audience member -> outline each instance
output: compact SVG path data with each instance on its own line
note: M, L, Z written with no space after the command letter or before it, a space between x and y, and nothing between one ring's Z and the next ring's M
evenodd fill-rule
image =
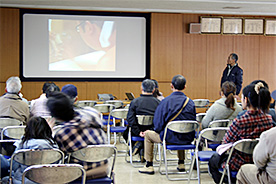
M78 96L77 87L71 84L66 84L68 85L63 86L61 92L65 93L67 95L72 99L73 103L77 102L78 98Z
M228 119L233 120L238 114L238 113L242 111L242 107L238 104L235 98L236 90L235 84L232 82L227 81L222 84L222 85L220 93L221 97L219 100L215 101L213 105L209 108L205 117L203 118L202 123L202 128L208 128L209 125L211 121L217 120Z
M23 149L41 149L58 148L58 147L53 140L52 135L52 131L45 119L41 117L32 117L27 123L26 125L25 132L22 138L14 143L16 147L15 151ZM25 165L21 165L15 161L13 163L13 184L21 184L23 171L28 167ZM0 154L1 160L1 169L2 177L4 176L8 176L8 171L10 167L10 160L7 160L4 156ZM6 177L3 179L3 183L8 183L8 178L10 177ZM26 183L34 183L27 179Z
M238 58L237 54L233 53L231 53L228 58L227 61L227 66L223 72L223 74L221 80L221 86L225 81L229 81L234 82L234 83L236 86L236 95L239 95L240 91L242 87L243 79L243 71L238 65L237 60L238 62Z
M61 92L53 92L49 98L48 97L47 106L50 111L52 116L60 122L62 122L63 127L58 131L56 133L54 139L58 145L61 150L67 153L73 152L91 145L106 144L107 142L106 135L102 128L102 122L100 118L100 114L94 109L89 107L78 109L74 109L72 100L65 94ZM69 161L72 163L77 163L82 165L86 171L86 176L89 178L93 178L102 177L106 176L108 172L108 168L107 161L94 163L90 162L83 162L77 159L73 158Z
M273 122L276 126L276 114L274 108L273 110L274 106L274 104L272 108L269 108L269 109L266 113L270 114L272 117ZM263 83L264 87L266 87L269 91L269 87L268 85L265 81L261 80L255 80L250 83L251 84L256 84L260 82ZM240 112L239 115L243 115L246 111L247 110L244 110ZM272 91L271 96L273 93ZM270 105L271 107L271 104Z
M239 140L248 138L251 139L259 138L260 134L264 131L268 130L274 126L271 115L264 113L268 110L271 98L270 93L266 87L264 87L263 83L260 82L256 84L251 84L247 86L243 89L242 96L242 107L248 110L242 115L238 115L237 117L230 126L229 129L225 135L223 140L223 144L231 143L231 144ZM209 162L209 171L213 178L215 183L219 183L222 174L219 172L219 168L224 166L224 162L227 158L227 154L218 155L216 152L211 158ZM230 160L229 165L231 171L238 171L242 164L253 163L252 156L238 151L234 151Z
M175 120L196 120L196 112L194 102L190 99L181 91L185 89L186 79L181 75L177 75L173 77L171 84L171 88L173 92L172 94L161 101L155 112L153 121L154 125L154 131L148 129L145 133L145 158L147 162L145 166L138 171L141 173L150 174L154 174L153 163L153 147L154 143L161 143L163 139L165 127L168 122ZM167 142L177 144L189 144L193 141L195 136L195 132L182 134L173 132L168 130L167 135ZM184 162L185 157L184 150L178 150L178 156L179 160L177 169L180 171L185 171L185 167Z
M158 82L156 80L152 79L154 81L155 85L155 89L153 93L153 96L157 98L158 100L162 101L164 98L163 94L162 94L159 90Z
M30 114L28 105L24 102L22 100L19 94L22 87L19 77L10 77L6 82L6 87L5 89L6 93L1 97L0 98L0 117L13 118L22 121L25 125L28 120Z
M127 116L127 122L129 123L129 127L131 127L131 133L133 136L137 136L144 137L145 135L145 131L148 130L153 130L153 125L147 126L139 125L138 122L136 115L151 115L153 116L156 109L160 102L157 98L153 97L153 92L155 89L155 85L153 81L149 79L147 79L142 82L141 88L142 94L137 98L133 100L130 104L129 110ZM143 142L137 141L133 147L133 155L137 154L135 153L140 153L141 159L143 161L144 150L143 147ZM129 130L127 129L125 134L126 136Z
M39 98L32 100L31 103L30 115L33 116L41 116L43 117L50 116L50 113L46 105L47 100L46 93L50 93L52 91L58 90L54 87L56 86L54 83L50 82L45 82L42 88L42 93Z

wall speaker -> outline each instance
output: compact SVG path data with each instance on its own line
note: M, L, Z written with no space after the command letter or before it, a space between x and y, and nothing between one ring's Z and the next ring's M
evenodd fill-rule
M201 24L199 23L190 23L189 26L189 33L194 34L200 34L201 32Z

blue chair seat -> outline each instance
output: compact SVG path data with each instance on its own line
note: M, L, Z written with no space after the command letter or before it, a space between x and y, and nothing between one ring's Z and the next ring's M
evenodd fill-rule
M238 172L236 171L230 171L231 177L232 178L236 178ZM223 168L219 168L219 172L223 173Z
M144 141L144 138L142 137L136 136L132 136L131 139L133 141Z
M107 177L103 177L105 178L101 178L86 180L86 184L111 184L113 182L111 178ZM81 180L76 180L72 182L69 183L72 184L81 184Z
M166 145L166 149L171 150L182 150L195 149L196 146L194 145Z
M214 150L221 144L210 144L207 146L213 150Z
M105 125L105 127L108 123L108 121L103 121L103 125ZM114 124L113 123L111 120L109 124L110 126Z
M116 127L110 127L110 132L114 133L114 132L118 133L119 131L121 133L125 131L127 127L118 126Z

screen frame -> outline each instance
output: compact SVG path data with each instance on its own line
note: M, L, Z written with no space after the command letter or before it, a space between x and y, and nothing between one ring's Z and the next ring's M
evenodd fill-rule
M118 12L113 12L83 11L61 10L52 10L24 9L20 9L20 64L19 62L20 68L20 77L21 81L77 81L96 81L94 82L101 81L111 82L122 81L142 81L145 79L149 79L150 77L150 36L151 14L149 13L140 13ZM145 49L145 77L141 78L100 78L92 77L71 78L61 77L57 78L49 77L25 77L23 74L23 15L27 13L36 14L46 14L69 15L83 15L102 16L135 17L141 17L145 18L146 22L146 29L145 34L146 32Z

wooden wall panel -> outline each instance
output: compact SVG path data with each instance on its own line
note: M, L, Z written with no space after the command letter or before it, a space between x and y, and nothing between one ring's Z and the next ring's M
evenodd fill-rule
M0 26L1 24L0 33L0 75L0 82L4 82L11 76L18 76L19 74L19 33L20 29L19 24L19 9L0 8Z
M227 63L227 59L229 55L229 54L233 52L233 36L217 35L208 35L207 38L207 68L206 66L207 72L207 93L206 98L211 99L219 99L220 83L221 79L223 70L225 69Z
M260 53L259 72L259 78L265 80L268 84L270 88L270 91L276 90L276 37L261 37L260 40Z
M152 19L151 28L151 77L159 81L171 81L171 78L176 74L182 73L182 14L171 14L153 13L151 19Z
M118 96L117 96L119 99L126 100L127 98L125 94L127 92L133 93L135 97L136 98L140 96L141 92L141 83L143 82L121 82L120 85L120 92Z
M260 43L260 36L252 36L246 35L244 36L234 36L234 47L233 52L235 52L238 56L239 57L238 62L239 66L243 69L244 73L243 78L243 83L242 88L246 86L254 80L259 79L259 75L258 77L259 72L258 67L259 69ZM239 94L241 95L242 90Z

